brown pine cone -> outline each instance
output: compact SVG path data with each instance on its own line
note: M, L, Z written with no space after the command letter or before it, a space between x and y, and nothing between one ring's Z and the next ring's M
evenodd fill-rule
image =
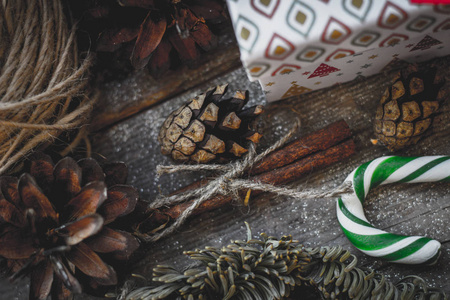
M140 69L148 65L151 74L156 77L181 62L192 68L198 62L202 53L208 51L217 46L217 36L210 30L213 25L226 20L225 6L224 1L211 0L118 0L72 0L71 6L76 15L81 15L80 27L82 32L88 32L90 37L89 42L93 41L97 52L113 52L120 56L127 56L134 68Z
M117 284L117 273L111 266L104 262L104 258L125 260L139 247L138 241L129 233L112 228L117 220L133 211L138 199L138 193L132 186L124 185L127 175L127 167L121 162L106 164L102 167L93 159L89 158L76 161L69 157L63 158L55 166L50 156L37 152L31 159L28 173L23 173L19 178L7 176L0 177L0 255L5 259L13 279L29 274L31 283L30 288L30 299L46 299L51 292L52 299L66 299L71 297L72 293L80 293L84 285L94 287Z
M245 109L241 109L248 101L248 91L237 91L232 98L220 100L227 90L228 85L222 85L210 89L192 99L170 114L161 127L158 138L161 145L161 152L178 162L207 163L213 161L223 162L241 156L248 151L245 147L248 142L258 143L261 137L260 133L250 129L250 125L259 114L263 113L263 106L259 105Z
M374 129L377 139L391 151L396 151L413 144L417 143L419 140L431 126L433 119L447 95L444 85L444 79L442 75L436 67L426 68L420 71L416 64L410 66L397 74L393 80L392 85L386 89L381 99L375 115Z

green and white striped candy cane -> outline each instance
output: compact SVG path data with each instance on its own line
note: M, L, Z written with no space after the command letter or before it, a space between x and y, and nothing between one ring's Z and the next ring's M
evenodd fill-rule
M337 200L337 214L338 220L344 233L354 246L369 256L378 257L393 262L407 264L433 264L439 259L441 244L437 241L426 237L416 236L407 236L392 234L376 228L369 223L364 214L363 203L371 188L390 183L450 182L450 156L401 157L397 156L387 156L375 159L356 168L345 180L352 184L353 193L344 194Z

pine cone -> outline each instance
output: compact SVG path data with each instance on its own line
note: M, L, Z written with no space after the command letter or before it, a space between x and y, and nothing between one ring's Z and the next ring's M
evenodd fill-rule
M391 151L397 151L409 145L415 144L431 126L434 117L446 95L443 76L439 73L435 67L420 70L416 65L412 65L396 75L391 86L386 89L381 99L376 112L374 127L375 134L378 140L383 144Z
M138 193L132 186L124 185L127 175L127 167L122 163L112 163L101 166L93 159L87 158L77 162L69 157L63 158L55 165L50 157L41 153L36 153L30 162L29 173L22 174L19 178L6 176L0 177L0 256L5 258L10 271L15 272L10 278L14 279L29 273L31 278L30 299L46 299L51 292L53 299L67 299L73 293L81 293L83 284L96 288L100 285L113 285L117 283L117 272L103 260L127 259L138 247L139 243L131 234L111 228L124 216L133 211L138 199Z
M207 163L213 161L226 161L241 156L248 151L245 147L248 141L258 143L261 136L258 132L251 130L249 126L255 118L263 112L263 106L259 105L242 110L248 99L248 92L237 91L232 98L220 100L227 90L228 84L212 88L190 100L178 109L172 112L162 125L158 138L161 145L161 152L179 162Z
M156 77L167 71L170 67L179 64L179 60L190 67L195 66L203 52L209 51L217 46L217 36L211 32L211 26L220 23L226 19L226 14L224 8L224 2L215 0L119 0L115 1L107 0L88 0L82 1L78 0L72 2L72 10L83 15L80 26L82 30L89 32L90 39L96 43L96 52L115 52L119 56L127 56L134 68L141 69L147 65L152 75Z

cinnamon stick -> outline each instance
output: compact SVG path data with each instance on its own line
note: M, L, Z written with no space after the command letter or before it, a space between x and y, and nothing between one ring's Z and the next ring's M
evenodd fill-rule
M261 182L276 185L286 184L300 178L305 175L317 170L327 167L352 155L355 151L355 145L352 139L320 152L315 153L308 156L286 166L248 178L256 182ZM167 218L174 219L178 218L183 211L192 204L192 200L187 202L156 212L147 221L153 224L160 224L167 222ZM192 214L195 215L218 208L228 203L233 199L229 196L217 195L200 205ZM251 195L256 195L261 192L255 190Z
M289 164L312 153L330 148L332 146L337 144L342 141L351 137L352 133L347 123L342 119L314 132L299 138L287 144L282 148L275 151L266 156L260 163L253 167L249 173L252 175L258 174L278 168Z
M287 144L283 147L271 153L264 158L249 171L249 175L255 175L282 167L310 154L319 151L325 150L351 137L352 133L347 123L343 120L339 120L323 128L313 132L305 136L299 138ZM195 182L171 194L172 195L199 188L207 184L208 180L204 179Z

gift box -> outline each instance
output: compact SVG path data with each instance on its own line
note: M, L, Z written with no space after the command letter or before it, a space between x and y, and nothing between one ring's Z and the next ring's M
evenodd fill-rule
M440 5L424 5L412 4L405 0L327 0L318 1L244 0L229 0L227 2L241 53L241 59L251 80L259 80L269 102L293 96L375 74L396 67L402 62L418 62L450 54L449 30L450 26L450 6Z

